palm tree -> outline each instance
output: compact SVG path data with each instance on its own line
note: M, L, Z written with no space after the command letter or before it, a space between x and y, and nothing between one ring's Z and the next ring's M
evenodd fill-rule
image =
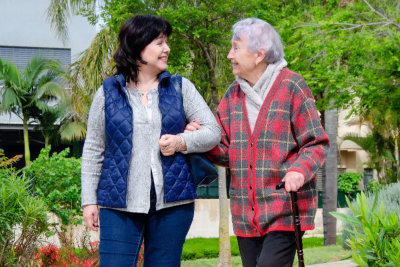
M111 75L112 71L112 60L111 56L117 43L116 33L107 27L99 31L87 49L81 53L77 61L72 64L68 73L69 83L71 87L71 91L70 98L74 108L71 112L75 114L73 117L73 122L81 122L86 124L87 116L92 99L96 91L100 86L102 81Z
M60 39L65 42L68 38L68 34L67 21L70 14L77 12L81 9L80 8L84 6L94 11L97 1L95 0L51 0L49 6L47 10L47 17L50 22L51 27L53 28Z
M66 102L67 104L64 109L63 116L60 122L60 126L58 129L58 133L62 141L73 143L73 156L79 157L79 145L78 141L83 140L86 134L86 123L81 121L79 115L75 112L74 101L73 103L70 93L66 98Z
M0 90L2 101L0 105L0 112L5 113L12 113L16 115L22 120L23 124L24 139L25 159L26 165L30 164L30 152L29 145L28 124L37 117L41 112L50 110L52 104L62 95L63 89L57 79L62 73L61 63L36 56L27 64L22 73L18 69L12 62L0 60L0 85L2 86Z
M50 145L51 141L74 143L75 147L77 141L82 140L86 133L86 127L85 123L77 121L77 116L74 111L74 102L73 102L70 94L65 91L63 91L56 104L50 106L45 110L41 110L35 114L35 119L39 124L35 128L41 131L45 141L45 145L46 149ZM73 156L79 156L75 152Z

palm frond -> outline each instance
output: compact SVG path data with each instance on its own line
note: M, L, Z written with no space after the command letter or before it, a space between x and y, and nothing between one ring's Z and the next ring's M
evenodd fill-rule
M49 6L47 10L47 18L50 23L51 27L56 33L59 38L64 42L69 38L68 34L67 21L71 13L74 13L78 11L82 5L92 6L94 9L97 0L51 0Z
M383 152L383 156L387 159L393 162L394 163L396 162L395 155L392 153L393 152L387 149L384 149Z
M55 77L57 72L56 71L61 68L61 64L59 62L52 60L39 56L34 56L30 62L26 65L23 71L24 77L27 83L26 87L30 87L29 88L33 86L33 84L37 84L40 79L50 79ZM51 70L49 78L48 76L48 72Z
M21 86L23 84L23 80L22 76L20 72L15 64L7 60L3 61L0 58L0 80L2 80L2 85L4 86L3 90L7 89L18 90Z
M62 76L65 72L62 67L60 62L56 61L49 61L46 65L46 72L45 72L38 78L37 83L40 85L46 83L50 81L58 80L60 79L60 84L62 80L61 78Z
M65 94L64 89L59 83L52 81L50 81L40 86L37 91L37 98L40 99L46 98L50 100L51 99L56 99L60 98Z
M85 120L87 116L89 106L95 93L100 86L102 81L112 73L112 55L117 42L115 33L109 28L103 28L96 36L87 50L82 53L77 61L72 65L68 74L70 80L69 81L71 85L71 97L74 104L75 113L79 114L81 121Z
M62 125L59 131L62 140L66 141L83 140L86 134L86 126L84 123L80 122L72 121L73 122L66 123Z
M18 109L22 109L22 105L21 100L18 96L14 90L7 90L3 93L2 97L1 106L5 109L9 109L14 106L16 106L20 108Z
M374 151L375 149L375 141L372 135L369 135L365 137L358 136L353 134L350 134L343 137L343 140L348 140L353 142L360 146L362 149L369 153Z

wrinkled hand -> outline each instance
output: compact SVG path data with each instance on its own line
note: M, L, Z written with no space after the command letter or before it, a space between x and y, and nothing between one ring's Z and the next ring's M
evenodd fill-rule
M305 176L302 174L298 172L287 172L283 179L281 180L285 182L285 187L283 188L285 192L296 192L304 185L305 181Z
M95 204L91 204L89 205L85 205L83 208L83 216L87 227L94 231L98 231L99 226L98 221L98 206Z
M166 135L162 135L158 142L160 147L161 153L165 156L170 156L174 154L179 149L181 140L179 136L178 135L164 134Z
M203 128L202 127L200 124L200 120L196 119L198 120L195 120L186 125L186 127L184 131L185 133L195 131Z

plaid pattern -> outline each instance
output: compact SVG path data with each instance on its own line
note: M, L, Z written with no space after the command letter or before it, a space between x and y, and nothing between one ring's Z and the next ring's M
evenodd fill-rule
M209 152L209 158L216 164L229 167L231 171L231 181L230 194L232 218L235 235L245 237L262 236L271 231L294 231L290 198L289 194L284 194L281 189L276 191L275 187L288 171L295 171L304 174L306 178L306 183L298 192L298 201L302 231L314 229L314 218L317 206L317 197L315 172L322 166L329 148L329 140L321 125L318 113L310 90L301 76L283 67L275 81L262 106L252 134L249 125L245 102L245 95L236 82L232 84L225 94L217 110L217 120L221 128L222 135L221 144Z

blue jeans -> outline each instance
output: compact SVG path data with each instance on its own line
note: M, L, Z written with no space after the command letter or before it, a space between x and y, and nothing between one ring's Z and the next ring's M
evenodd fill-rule
M141 245L144 239L144 266L156 266L171 267L180 266L181 257L183 245L193 219L194 211L194 203L182 205L155 211L155 201L152 201L149 214L132 213L119 211L105 208L100 208L100 244L99 248L100 258L100 266L105 267L117 266L115 267L136 266Z

